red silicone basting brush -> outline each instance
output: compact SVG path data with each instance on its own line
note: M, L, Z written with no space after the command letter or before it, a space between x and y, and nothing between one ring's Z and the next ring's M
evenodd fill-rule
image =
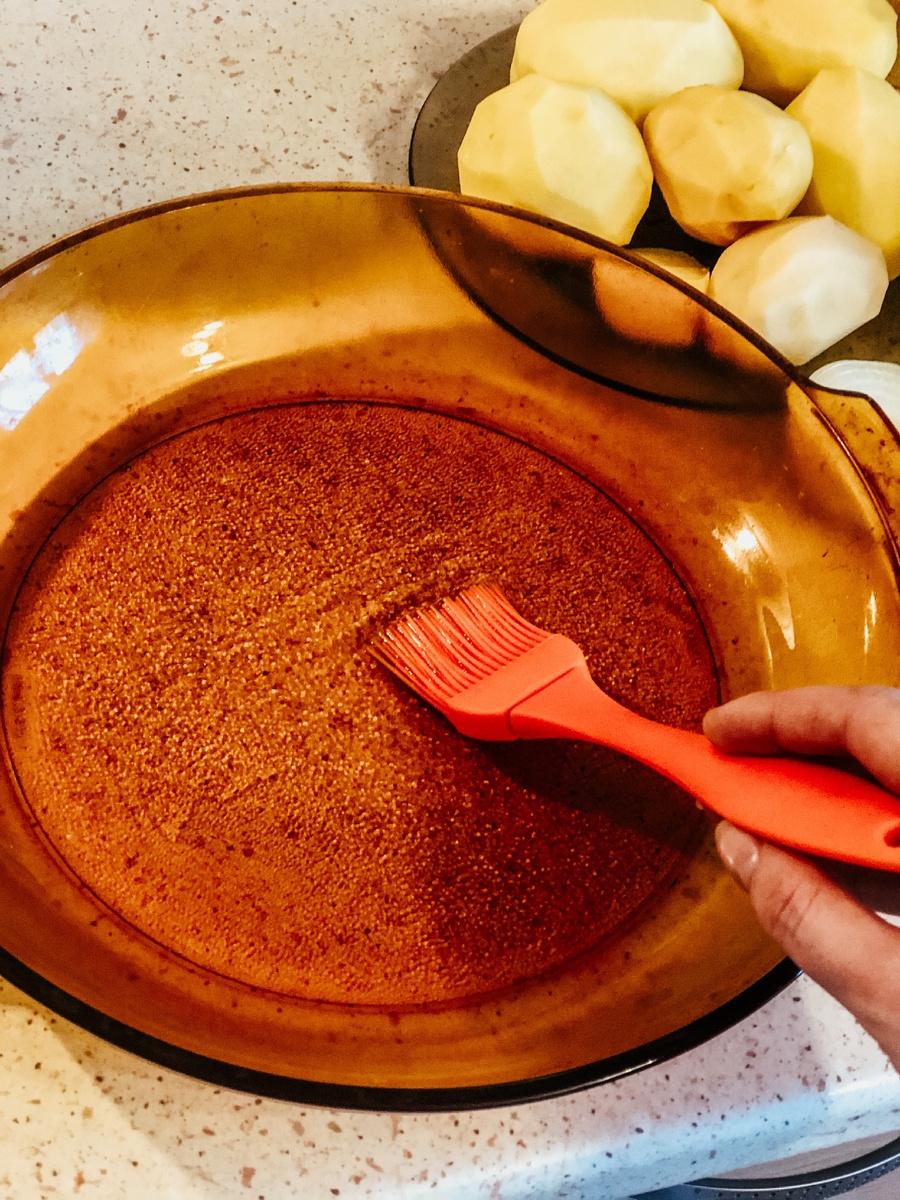
M731 756L718 751L703 735L662 725L631 712L604 693L591 679L582 651L571 639L539 629L523 618L496 587L479 584L433 607L414 610L395 621L369 648L378 659L468 736L486 740L569 738L605 745L643 762L692 793L705 808L761 836L802 851L879 868L900 871L900 801L881 787L837 769L789 757Z

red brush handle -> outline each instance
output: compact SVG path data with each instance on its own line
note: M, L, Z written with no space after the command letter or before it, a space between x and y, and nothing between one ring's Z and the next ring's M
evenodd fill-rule
M508 715L515 734L523 738L575 738L617 749L657 770L695 796L702 805L735 824L771 840L802 851L882 869L900 871L900 799L875 784L839 770L800 759L727 755L716 749L703 735L662 725L635 714L612 700L593 683L586 669L573 669L517 706Z

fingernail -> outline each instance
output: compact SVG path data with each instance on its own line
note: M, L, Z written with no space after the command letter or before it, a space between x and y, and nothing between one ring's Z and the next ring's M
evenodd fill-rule
M759 860L759 843L755 838L727 822L723 821L716 828L716 841L719 854L728 869L745 890L749 888Z

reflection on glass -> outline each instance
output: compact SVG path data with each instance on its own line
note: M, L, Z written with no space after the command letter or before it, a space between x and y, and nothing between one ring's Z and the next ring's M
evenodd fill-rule
M744 514L742 522L729 529L713 529L713 534L732 563L740 570L759 597L758 607L763 635L772 661L775 650L771 639L780 637L787 648L792 651L796 645L793 615L789 594L782 575L774 564L764 544L764 535L748 515Z
M877 616L877 600L875 594L871 593L865 606L864 613L864 649L868 651L871 638L875 628Z
M225 355L221 352L211 349L210 339L224 325L220 319L208 323L200 329L196 331L182 347L181 352L185 357L198 359L194 371L201 371L223 360Z
M9 431L15 427L52 385L49 377L62 375L72 364L89 339L71 320L67 314L60 314L39 330L33 337L33 351L19 350L0 370L0 429Z
M712 533L720 542L726 555L736 566L745 571L751 568L753 558L763 555L762 547L754 530L746 526L740 526L733 531L725 532L716 529Z

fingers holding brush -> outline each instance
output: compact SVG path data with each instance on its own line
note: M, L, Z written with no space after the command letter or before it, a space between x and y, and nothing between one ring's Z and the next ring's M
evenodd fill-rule
M900 931L866 908L835 883L813 862L721 822L716 831L717 847L726 866L747 891L762 926L809 976L843 1004L876 1040L894 1064L900 1070Z
M896 1067L900 1070L900 932L844 889L815 861L767 842L722 821L715 832L719 852L727 868L747 891L761 924L799 966L846 1007L882 1047ZM703 728L710 740L726 753L773 754L783 752L853 757L894 793L900 790L900 690L880 687L814 687L785 692L752 693L708 713Z
M816 686L776 692L755 692L731 701L707 713L703 727L708 739L727 753L754 754L791 753L817 755L852 756L890 791L900 794L900 689L874 686L855 687Z

